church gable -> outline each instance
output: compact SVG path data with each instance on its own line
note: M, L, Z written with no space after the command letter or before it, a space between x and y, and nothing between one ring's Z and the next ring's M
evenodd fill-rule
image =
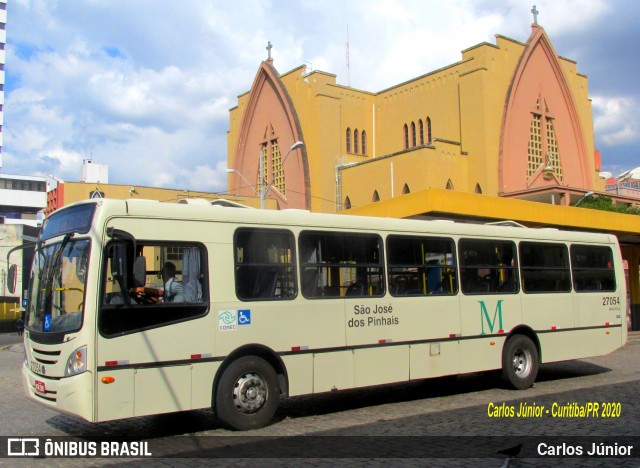
M502 126L498 173L499 189L502 194L543 186L591 187L592 182L589 176L585 138L580 123L574 99L556 53L542 28L535 26L517 68L506 97Z
M232 186L243 188L239 192L246 195L259 194L262 187L269 187L268 197L277 199L280 208L297 208L310 209L309 175L306 149L303 147L288 155L289 149L296 141L303 141L300 124L291 100L274 67L268 62L262 62L251 89L249 99L243 115L233 161L234 171L238 173L232 180ZM261 164L263 177L260 181L260 168ZM247 182L253 186L247 188Z

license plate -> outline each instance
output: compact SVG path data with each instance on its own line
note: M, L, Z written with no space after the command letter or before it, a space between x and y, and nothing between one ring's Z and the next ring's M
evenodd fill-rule
M30 367L31 371L37 374L44 374L44 366L40 363L36 361L32 360L30 362Z
M44 382L37 380L35 382L35 390L40 393L46 393L46 387Z

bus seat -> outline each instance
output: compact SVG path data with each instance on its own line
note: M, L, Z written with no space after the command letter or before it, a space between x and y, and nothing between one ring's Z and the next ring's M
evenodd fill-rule
M265 269L259 271L256 277L252 297L257 298L265 298L274 297L275 293L278 275L278 271L273 268Z
M408 279L406 276L399 276L394 279L392 286L392 294L395 295L401 295L405 294L407 289Z
M357 281L351 284L350 284L346 291L346 296L363 296L364 294L364 285L361 281Z
M319 273L317 268L305 270L303 274L302 291L304 296L309 297L314 297L318 296L317 284Z

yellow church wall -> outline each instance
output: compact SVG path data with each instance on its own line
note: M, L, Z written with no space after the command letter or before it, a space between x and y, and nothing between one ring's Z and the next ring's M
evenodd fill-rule
M342 139L337 136L341 133L340 116L340 100L323 94L314 99L319 103L318 108L317 124L313 126L313 138L310 142L314 149L314 157L310 158L311 169L312 211L335 212L335 166L339 163L340 149Z
M451 66L380 92L376 98L377 103L376 110L376 152L378 157L404 150L405 146L403 128L406 123L409 129L409 146L412 147L411 122L415 123L417 133L419 130L419 121L422 120L426 139L426 124L427 116L431 121L431 130L432 138L438 138L453 141L460 141L459 122L459 109L457 105L457 90L458 76L456 68ZM417 134L417 144L420 145L420 138Z
M468 159L459 153L459 145L441 141L436 141L434 146L419 148L389 156L378 158L369 162L346 168L340 171L342 188L341 193L341 200L343 204L348 196L352 207L361 207L373 202L373 193L377 190L380 201L393 198L403 196L403 189L406 184L410 192L427 188L439 188L444 189L450 180L455 190L460 186L464 187L469 185L468 174Z
M331 212L335 211L335 166L340 163L341 147L343 143L340 137L341 131L341 108L344 104L340 101L335 88L335 76L327 73L317 72L306 74L299 68L280 77L295 105L296 113L303 131L303 138L308 156L311 196L311 211Z

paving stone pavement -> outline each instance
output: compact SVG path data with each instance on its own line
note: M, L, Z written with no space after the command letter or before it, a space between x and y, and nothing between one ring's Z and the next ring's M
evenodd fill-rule
M501 466L507 458L402 458L407 454L416 453L415 443L453 444L478 442L479 452L488 450L487 440L508 444L514 437L535 437L552 442L564 436L590 436L619 438L640 437L640 405L637 401L640 388L640 340L632 339L624 348L608 356L543 366L535 386L525 391L514 391L500 388L492 374L476 374L373 388L294 398L283 402L272 425L249 433L235 433L219 427L210 411L197 411L94 424L54 412L31 402L23 394L19 373L23 350L21 345L14 345L0 352L0 436L72 436L87 440L93 437L131 437L152 442L155 454L169 456L177 452L190 456L219 439L226 446L237 446L248 453L267 444L277 444L279 440L298 442L297 436L307 436L302 447L307 458L160 458L135 460L127 459L0 459L0 465L49 466L100 466L125 463L132 466L164 465L169 466L302 466L492 466ZM617 418L490 418L487 413L489 403L519 406L520 402L550 407L554 403L576 402L583 404L591 401L621 403L621 416ZM640 459L570 459L513 458L508 466L640 466ZM364 458L339 458L354 453L353 444L364 450ZM365 455L384 453L386 458L372 458ZM329 437L330 442L319 443L319 437ZM439 439L435 436L465 436ZM327 458L327 445L333 457ZM524 439L528 443L539 439Z

